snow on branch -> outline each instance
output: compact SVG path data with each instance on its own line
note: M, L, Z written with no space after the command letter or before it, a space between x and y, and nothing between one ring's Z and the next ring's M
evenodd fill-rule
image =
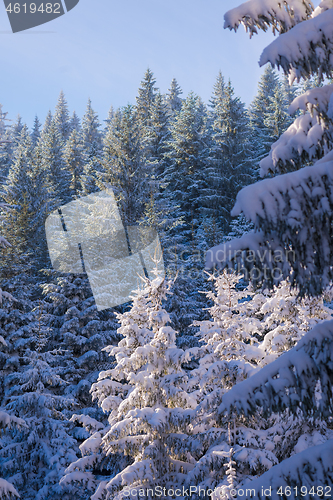
M333 163L333 153L331 152L322 159L314 164L314 166L306 167L298 171L267 179L261 181L243 188L238 194L236 199L236 203L232 211L232 216L237 216L243 213L245 217L254 223L258 223L258 217L268 219L266 220L277 225L283 212L288 222L294 227L301 228L305 218L311 215L302 211L300 194L305 194L314 201L318 201L318 207L314 207L320 211L320 215L329 214L333 207ZM326 178L328 183L324 182Z
M313 12L312 17L314 17L329 9L333 7L333 0L322 0L319 5L318 8L317 6Z
M302 497L306 498L317 495L311 495L310 491L317 492L317 488L321 486L324 496L325 492L330 492L330 486L327 486L325 491L325 485L331 485L333 482L333 439L326 441L326 443L311 447L285 460L281 463L275 466L253 481L245 483L242 487L247 493L243 496L244 500L257 499L263 500L265 497L261 494L263 490L270 491L269 498L272 500L281 500L282 497L281 492L286 492L287 496L289 500L297 500ZM255 491L255 495L252 495L251 491Z
M232 240L207 250L205 267L208 271L215 266L221 270L229 266L236 267L238 272L245 271L249 271L252 282L256 286L256 276L252 275L251 269L269 268L272 260L279 255L279 260L274 262L275 266L280 266L282 274L288 274L290 270L290 266L287 259L285 259L285 250L276 236L271 234L269 238L260 230L256 232L252 231ZM270 285L270 281L266 284Z
M271 26L274 34L276 32L283 33L289 30L298 23L310 18L314 8L312 2L308 0L290 0L282 2L281 0L250 0L237 7L228 11L224 17L225 21L224 28L237 30L240 24L243 24L246 30L250 32L250 36L257 32L257 28L266 31Z
M333 148L333 140L331 130L326 128L323 122L318 122L317 117L306 114L296 118L294 122L280 137L271 147L269 155L260 161L260 173L261 177L273 172L283 173L300 168L305 161L318 160L328 153Z
M236 385L229 391L222 396L222 401L218 408L214 410L212 416L219 422L226 418L230 418L230 414L235 411L239 414L249 415L255 413L259 406L267 415L273 412L280 412L287 408L294 412L301 408L305 414L317 408L317 413L323 415L331 414L333 407L332 395L333 375L333 320L319 323L299 341L297 345L244 381ZM320 381L322 390L320 403L316 400L315 391L318 380Z
M0 479L0 498L3 500L10 500L15 498L19 498L20 496L17 491L12 484L7 481L3 479Z
M276 271L279 279L287 278L292 270L290 281L293 286L299 286L300 294L318 295L328 286L333 278L333 269L331 263L331 257L333 250L333 152L330 153L310 167L306 167L294 172L263 180L244 188L238 193L235 206L232 212L233 217L243 213L247 219L252 221L258 233L248 233L246 237L229 243L231 251L235 251L235 255L223 253L226 245L220 245L209 250L207 254L206 266L207 270L215 265L221 268L226 267L230 261L240 258L244 267L250 274L250 278L256 284L263 283L271 287L277 281ZM278 245L277 240L284 249L283 253L275 251L274 245ZM253 268L258 271L254 279L251 273ZM243 253L236 250L239 243L239 248Z
M0 429L6 428L10 428L15 427L19 429L23 427L27 427L27 426L24 420L15 416L2 411L0 411Z
M75 414L71 417L70 421L73 422L77 422L81 424L88 432L93 431L97 431L103 428L105 426L99 422L95 419L91 417L88 415L83 415L85 414L79 415Z
M288 110L289 113L292 114L298 110L308 111L312 114L315 110L325 121L329 115L329 119L333 117L332 112L332 108L330 107L330 103L333 92L333 84L313 88L302 94L296 97L291 104Z
M274 66L281 67L287 75L291 73L291 80L303 78L308 78L312 75L316 75L319 70L319 75L325 75L330 76L333 65L333 9L329 9L321 14L298 25L288 32L280 36L264 49L259 61L260 67L269 62ZM291 71L294 67L295 71Z
M333 99L331 100L333 93L333 85L326 85L326 86L311 89L294 99L288 110L290 114L295 113L298 109L308 113L296 118L294 122L271 147L269 155L260 162L260 175L263 176L275 172L284 173L289 170L294 170L300 168L303 162L321 158L329 152L333 147L333 139L332 135L333 125L332 121L333 115Z

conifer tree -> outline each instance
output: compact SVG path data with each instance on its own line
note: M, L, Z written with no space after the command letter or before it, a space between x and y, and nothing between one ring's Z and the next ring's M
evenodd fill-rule
M165 176L161 179L165 186L162 195L167 205L169 212L173 215L174 223L167 232L164 244L165 265L170 276L176 277L173 295L169 298L167 307L176 328L184 334L191 333L187 331L194 319L199 319L203 295L196 292L203 289L204 285L201 256L198 237L207 206L207 200L203 199L202 195L210 186L207 171L210 138L207 123L207 113L202 101L192 93L183 102L181 110L177 115L170 129L170 139L167 144Z
M204 452L188 475L187 485L196 484L204 489L216 488L216 499L227 483L226 473L221 466L231 444L233 448L233 459L236 466L238 482L246 480L251 470L251 476L263 472L283 458L287 457L300 447L301 437L311 440L314 432L324 442L327 438L325 419L312 424L299 412L294 420L288 412L272 415L270 419L264 419L260 413L254 418L245 418L235 412L212 425L212 409L217 407L232 388L236 389L241 382L252 377L260 367L267 365L293 346L314 326L331 317L331 310L324 305L323 298L312 298L297 300L297 290L291 291L287 283L283 283L273 291L262 293L249 287L240 291L238 288L240 277L228 270L216 276L211 275L209 280L214 282L215 291L207 293L213 302L213 306L209 309L212 319L196 323L200 328L199 334L203 344L201 348L192 350L192 354L199 360L198 368L191 371L189 386L192 390L192 394L200 404L198 408L202 427L201 433L195 437L202 443ZM283 450L275 444L283 440L283 433L287 433L290 446ZM230 421L232 429L232 444L228 438ZM328 291L327 299L331 300L332 292ZM322 431L317 431L322 423ZM209 413L206 421L205 411Z
M61 90L58 98L57 105L56 105L53 119L62 140L65 141L68 139L71 132L71 124L69 115L67 102L65 98L64 92Z
M8 113L2 112L2 106L0 103L0 178L2 182L4 182L8 174L9 169L12 158L12 146L11 129L8 124L9 119L7 117Z
M4 105L0 104L0 137L2 141L7 127L7 126L6 122L8 113L3 112L3 106Z
M41 126L41 124L37 116L35 116L33 128L31 134L32 143L34 147L36 146L41 135L41 130L40 132Z
M144 289L134 298L133 311L119 316L122 325L119 330L124 336L118 347L107 350L117 358L115 368L100 374L99 381L91 388L101 407L109 414L109 425L103 432L97 431L80 447L84 456L68 468L62 483L69 485L74 481L86 488L94 484L98 486L94 495L95 499L106 498L121 499L128 489L136 488L141 491L145 488L152 488L163 484L167 490L183 482L187 471L191 469L190 432L189 419L194 401L186 392L187 375L181 365L185 358L185 352L175 346L175 331L168 325L169 317L161 303L167 292L167 284L157 276L153 281L145 280ZM112 457L118 457L124 454L131 458L131 463L118 472ZM89 471L96 462L106 471L102 482ZM153 498L154 494L148 492L148 498Z
M80 187L81 187L80 178L83 172L84 157L82 139L80 133L74 128L69 137L66 143L63 154L64 164L64 168L68 176L69 174L70 180L69 189L71 198L75 198L79 195Z
M169 136L167 107L163 102L162 95L158 92L155 96L151 109L151 116L149 128L147 128L146 134L143 142L143 146L145 149L145 155L150 165L150 169L153 175L156 177L163 171L163 163L166 146L166 142Z
M287 104L288 108L292 103L294 99L295 99L299 92L298 86L293 82L291 85L289 82L289 78L285 74L282 76L281 83L283 91ZM289 120L291 124L291 120L292 121L289 116Z
M201 190L206 184L205 168L208 158L208 142L209 140L206 123L206 113L198 97L191 93L184 102L181 110L171 127L170 131L171 137L167 144L168 148L166 156L170 163L166 170L163 181L168 185L164 194L172 199L180 217L184 219L185 224L182 230L181 238L183 242L189 242L193 241L194 236L192 228L192 222L196 229L199 222L201 213L201 206L198 202L198 196Z
M89 194L97 190L98 178L100 176L102 169L102 134L100 130L100 123L96 112L92 108L90 98L87 105L86 112L82 120L82 136L83 146L84 162L83 171L80 179L82 192L85 194Z
M71 198L70 186L71 180L71 176L66 168L63 156L64 143L59 132L59 128L53 119L46 132L43 131L41 139L41 152L43 160L43 165L46 172L47 172L48 182L57 199L59 204L68 202Z
M100 124L97 113L93 110L90 99L88 99L86 110L82 120L82 135L84 147L88 150L90 146L91 147L94 142L99 146L101 146L101 139ZM110 120L113 117L109 116Z
M75 129L78 133L81 131L81 125L80 120L78 116L75 111L74 111L71 118L70 119L69 126L71 134Z
M159 231L161 241L163 246L166 242L163 241L167 231L176 223L175 219L170 208L169 200L163 194L164 187L163 178L167 163L165 155L167 148L167 143L170 137L169 128L169 123L167 107L160 93L157 93L152 107L151 123L142 142L144 150L144 154L149 175L148 188L148 197L145 202L144 212L140 223L149 225Z
M47 133L52 122L52 114L50 110L49 110L46 116L45 121L43 125L41 136L43 136Z
M66 393L80 404L81 412L87 407L91 415L94 416L89 390L92 382L96 381L97 371L108 368L110 364L108 357L102 350L106 346L117 342L119 337L116 333L116 323L113 310L98 312L94 300L87 275L70 275L54 277L50 282L43 285L44 302L42 319L50 332L51 348L60 348L63 352L63 362L67 366L63 377L67 384Z
M128 105L115 113L114 117L108 126L104 140L103 171L100 177L103 182L110 183L115 194L123 221L126 225L130 225L139 221L143 212L148 190L147 181L146 165L141 144L141 131L134 106Z
M269 102L266 111L263 116L264 118L264 125L266 126L268 135L273 144L288 127L292 121L287 111L290 103L289 102L288 97L281 82L279 82L275 89L273 95L269 96Z
M251 130L254 136L254 145L257 153L256 157L258 161L268 154L271 145L274 141L270 136L269 131L264 121L268 110L271 105L271 100L279 84L278 75L269 65L264 71L258 83L258 87L257 94L250 105L249 110Z
M18 274L23 271L36 271L42 268L46 261L46 244L44 230L44 223L47 216L52 207L52 198L48 188L46 174L42 163L41 152L38 146L34 149L31 137L25 125L22 130L18 145L14 153L14 160L9 173L3 196L5 201L12 209L3 213L4 223L4 233L12 242L12 247L7 250L2 262L2 273L9 274Z
M262 160L261 169L263 175L270 171L275 174L287 169L287 174L263 180L242 190L238 195L233 215L243 214L255 224L255 231L212 250L206 262L224 266L228 260L236 260L235 251L240 249L247 271L257 265L261 271L253 281L270 285L288 276L292 284L298 288L300 296L308 295L319 296L332 279L331 266L331 241L332 209L330 198L332 180L331 141L332 126L329 109L330 85L310 90L295 99L290 108L290 113L299 109L307 112L295 121L272 147L268 161ZM326 321L317 325L302 337L297 345L223 395L221 403L211 416L220 424L233 415L236 408L238 414L258 419L260 415L267 418L274 412L283 415L284 411L309 421L309 416L328 422L332 415L332 373L330 361L333 339L333 321ZM251 0L225 14L225 26L236 30L241 22L253 35L259 27L265 30L271 25L274 32L283 33L264 50L260 60L261 65L268 62L284 69L291 79L325 74L329 76L332 70L326 41L331 35L333 10L328 2L322 2L315 11L312 4L301 1L281 5L274 1L259 5ZM311 438L305 450L306 439L299 443L294 455L286 460L280 454L280 463L254 481L245 482L246 487L255 489L255 498L260 498L259 488L284 486L289 483L298 488L305 484L311 484L314 489L323 484L332 485L332 439L327 434L317 447ZM316 157L324 157L314 165L297 169L305 158L310 160ZM260 261L255 257L250 264L247 255L257 256L259 249L268 257ZM278 276L266 272L276 266L281 271ZM278 250L281 256L280 263L272 256ZM222 258L217 258L217 252L226 252ZM302 46L302 52L289 49ZM291 498L299 497L294 489Z
M9 172L8 178L3 195L4 200L12 209L3 211L3 233L7 239L12 239L12 246L8 248L2 258L2 276L8 273L10 268L13 274L19 274L23 271L28 271L30 267L29 258L31 250L29 246L27 233L29 233L32 220L32 214L30 209L33 199L31 198L33 189L30 182L29 173L31 166L33 151L31 140L27 127L23 126L19 141L14 153L14 159L13 164Z
M251 182L250 153L250 143L248 138L249 128L248 116L244 107L239 98L234 96L234 90L230 81L226 85L220 71L215 85L211 102L212 142L210 154L211 170L211 181L214 188L211 198L212 207L222 229L226 232L230 223L230 212L239 190L245 185Z
M23 357L26 364L20 371L14 371L6 377L6 390L3 404L4 409L14 416L20 415L25 418L26 425L20 433L12 432L4 442L1 452L0 464L6 478L10 480L27 500L58 499L61 492L59 481L66 466L76 458L76 441L70 435L70 427L66 422L66 411L74 407L74 401L58 394L59 389L66 384L58 374L58 362L56 353L37 353L26 350ZM13 448L16 452L13 456Z
M174 118L175 114L180 111L182 104L182 100L179 96L183 93L181 88L175 78L173 78L170 85L170 89L168 89L168 91L166 95L166 101L169 111L171 118Z
M17 115L16 121L12 124L12 136L13 146L15 147L18 143L19 142L22 130L23 130L24 124L20 115Z
M138 90L138 95L136 99L136 105L137 117L139 124L140 129L143 135L145 136L146 130L150 128L151 124L153 105L157 91L157 87L155 87L156 81L152 72L149 68L148 68L141 83L141 85Z

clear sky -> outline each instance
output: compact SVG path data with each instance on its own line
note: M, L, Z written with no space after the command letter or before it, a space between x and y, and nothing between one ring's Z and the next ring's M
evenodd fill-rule
M19 112L28 126L32 125L36 113L43 122L49 109L54 110L60 90L64 91L71 112L75 110L81 118L89 96L101 120L106 118L110 106L118 107L135 102L137 90L148 66L154 72L160 92L166 92L174 76L182 88L185 96L191 91L200 95L205 102L209 100L214 82L220 68L226 79L230 78L238 96L248 105L255 94L258 80L263 71L257 62L263 49L274 37L269 33L261 33L250 40L242 27L235 33L223 29L223 14L242 1L223 0L81 0L77 6L63 16L39 27L16 34L11 33L4 5L0 0L0 49L1 59L0 102L13 120Z

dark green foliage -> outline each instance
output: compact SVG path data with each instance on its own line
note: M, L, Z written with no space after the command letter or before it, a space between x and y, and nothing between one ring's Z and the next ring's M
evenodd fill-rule
M142 130L140 130L135 107L129 105L115 113L114 117L109 124L105 135L104 142L103 171L101 177L103 182L110 184L113 188L124 223L130 225L137 222L143 213L145 203L148 197L147 172L143 151L141 144L141 136Z

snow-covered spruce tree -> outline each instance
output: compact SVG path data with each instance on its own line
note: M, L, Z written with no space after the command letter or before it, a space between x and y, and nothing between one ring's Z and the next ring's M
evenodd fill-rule
M166 143L170 136L169 129L169 121L168 117L167 106L164 102L161 94L157 93L152 104L150 114L150 123L146 131L143 141L143 146L145 150L145 155L149 164L149 168L152 176L157 177L164 171L163 164L165 160L164 155L166 151Z
M210 309L211 320L196 323L200 328L199 334L203 343L202 347L190 351L199 361L198 367L191 371L189 386L192 394L200 404L200 411L208 412L208 420L202 415L200 419L202 430L196 437L197 441L201 442L203 453L187 476L187 485L196 484L204 489L222 489L226 484L226 474L221 466L228 450L227 427L229 422L226 418L221 425L212 425L210 409L215 408L223 401L223 396L233 387L254 374L263 366L271 362L291 347L316 324L330 318L332 311L324 305L322 298L297 299L297 290L291 291L287 283L283 283L272 292L254 292L250 287L240 292L237 288L240 276L224 271L220 276L211 276L216 292L208 294L214 304ZM281 457L286 458L303 447L303 449L315 440L325 442L330 433L325 420L312 421L302 416L300 411L295 419L287 412L273 415L268 420L259 415L247 419L235 413L230 419L232 426L234 460L237 465L237 480L243 482L248 476L260 474L278 462Z
M282 88L285 100L287 103L289 107L293 101L300 92L299 87L296 83L295 81L290 84L288 76L285 74L283 74L281 81ZM291 124L292 120L289 116L289 120Z
M199 97L191 93L183 103L182 108L171 126L171 136L167 145L168 149L166 156L171 164L167 167L163 181L167 184L165 195L170 197L179 213L179 218L183 218L185 224L178 236L182 243L195 243L195 231L200 221L202 205L198 200L202 190L208 185L204 169L208 161L209 147L209 136L207 124L207 112Z
M271 99L275 92L279 84L278 75L269 65L265 70L258 83L258 87L257 94L250 105L249 111L251 131L253 135L253 141L257 154L257 162L269 153L271 145L274 141L270 136L268 132L267 127L264 121L267 111L271 103Z
M97 113L93 110L90 98L88 101L86 111L82 119L82 137L85 150L89 148L93 143L96 143L97 147L100 148L102 147L102 139L100 130L100 122Z
M76 113L75 111L74 111L70 119L70 130L71 134L75 129L78 133L81 132L81 124L80 119Z
M6 312L3 308L4 302L12 304L14 301L17 302L9 293L0 289L0 314L1 318L0 327L0 343L2 348L0 352L0 360L1 368L2 370L7 360L7 354L2 351L9 347L3 335L4 334L3 327L3 318L6 314ZM18 418L3 411L0 411L0 422L1 438L2 436L2 430L15 428L19 430L25 425L24 419ZM12 483L0 478L0 497L6 500L13 500L20 496L14 487ZM0 243L2 247L7 246L8 242L1 236L0 239ZM3 448L3 442L0 438L0 448ZM3 387L3 375L1 378L1 387ZM1 398L2 400L2 393Z
M83 172L84 157L83 150L82 138L79 132L74 128L66 142L66 144L63 153L65 168L70 177L70 183L69 187L70 193L72 198L77 198L81 187L80 178Z
M92 108L90 99L89 98L85 114L82 120L82 139L83 143L84 165L80 180L82 193L85 195L89 194L98 190L97 185L98 176L102 169L102 135L100 129L100 123L96 112Z
M62 371L59 367L61 357L58 352L33 352L26 348L22 358L23 364L19 371L14 371L8 374L5 380L6 387L3 405L4 410L15 417L23 417L26 424L21 431L11 430L2 440L2 447L0 453L0 468L2 476L13 483L23 497L28 500L58 499L61 491L59 483L61 477L65 469L77 456L77 442L70 434L73 424L68 423L68 419L75 407L75 401L64 395L62 387L67 384L58 373ZM40 334L40 342L45 341Z
M19 430L23 427L25 427L25 423L24 420L10 415L6 412L0 411L0 427L1 431L3 430L10 429L14 428ZM0 478L0 495L1 499L6 500L13 500L19 497L19 494L11 482L9 482L4 479ZM2 438L0 439L1 449L3 446Z
M117 326L113 310L101 311L97 310L87 276L70 274L59 277L54 277L51 281L43 286L44 300L42 318L45 324L50 330L50 340L52 349L58 348L63 350L62 362L63 368L63 378L67 383L66 394L77 401L79 405L79 411L85 411L92 416L96 416L91 401L89 390L92 383L96 381L99 371L107 369L110 365L110 360L102 349L108 345L117 343L119 337L116 332Z
M286 93L282 83L278 81L278 84L275 89L273 95L269 97L269 102L266 111L263 116L264 120L264 124L267 129L267 134L271 141L271 144L277 140L280 136L288 127L291 124L292 120L290 116L287 111L289 107L288 95Z
M0 461L0 475L13 484L22 496L28 499L45 498L58 498L58 483L63 470L78 452L76 442L69 434L72 424L66 424L66 408L74 406L68 397L63 397L61 387L68 385L61 378L61 353L57 351L49 352L48 348L49 332L41 320L38 309L33 310L30 287L17 286L14 281L15 300L11 299L8 293L3 294L5 298L0 306L0 333L3 340L1 356L1 409L8 414L13 421L19 418L26 418L25 425L20 429L12 428L1 438ZM7 280L3 285L8 289L11 283Z
M172 322L179 331L183 331L188 328L194 319L199 319L202 311L202 305L203 295L197 292L205 287L202 270L201 250L197 247L200 243L198 231L201 237L200 226L209 214L210 200L205 197L208 191L211 195L211 184L206 172L209 156L210 135L207 123L207 110L198 96L191 94L184 100L180 111L171 125L170 132L170 139L167 143L167 151L165 155L167 162L163 182L166 186L163 192L163 196L177 224L169 229L167 233L168 242L164 249L165 265L171 276L178 276L173 289L173 294L168 301L167 309L171 315Z
M58 98L57 105L56 105L53 119L60 135L61 139L65 141L68 139L71 132L72 131L70 118L69 115L67 102L63 91L61 90Z
M52 114L50 110L49 110L46 116L45 121L42 128L41 136L43 136L47 133L50 126L52 122Z
M234 94L234 90L230 81L226 84L220 71L214 86L212 98L210 102L211 109L210 114L212 125L212 144L210 150L210 162L213 168L209 169L212 186L211 202L215 218L225 232L229 228L230 220L230 212L239 190L245 185L251 182L249 129L249 119L243 103Z
M4 137L6 132L6 130L8 127L6 121L8 121L7 116L8 112L3 112L3 106L4 105L0 104L0 140L3 141L4 141Z
M169 112L172 119L176 114L176 113L180 111L182 104L182 98L178 97L183 93L181 88L175 78L173 78L170 85L170 88L166 94L165 99L168 106Z
M199 359L199 372L192 371L191 383L196 384L196 375L201 387L199 399L209 392L214 391L225 392L238 382L246 378L258 368L267 364L274 360L284 352L295 346L300 339L319 322L331 319L332 310L325 305L323 297L311 297L301 299L297 297L297 290L290 290L290 285L285 281L271 291L254 291L251 285L240 291L239 287L241 276L224 270L219 276L210 275L209 280L213 281L215 292L206 293L213 303L209 310L212 319L194 323L201 328L198 334L203 344L197 355ZM328 289L324 297L330 302L332 296L332 291ZM223 380L222 371L227 371L227 380ZM223 388L219 385L218 380L223 381ZM222 372L218 374L220 365Z
M3 112L1 103L0 106L0 181L3 182L7 176L12 158L12 148L11 129L8 124L7 112Z
M11 135L13 143L14 148L15 147L19 141L22 130L25 124L23 123L22 118L20 115L17 115L17 117L14 123L12 124L11 129Z
M269 157L261 162L262 173L290 171L286 174L261 181L242 190L238 196L233 215L243 214L255 224L256 231L214 249L208 254L207 268L214 262L223 266L228 260L241 259L245 271L257 268L263 271L252 276L255 283L271 285L282 277L289 277L292 284L297 286L301 295L320 295L332 278L332 197L333 171L331 138L332 128L330 101L332 87L328 85L313 89L296 98L290 109L291 112L298 108L308 112L298 118L273 146ZM272 412L281 413L285 411L314 418L332 419L332 392L333 374L331 362L333 346L333 321L328 321L318 325L304 335L297 345L248 379L235 386L223 396L221 404L211 415L220 424L234 414L269 416ZM323 1L315 11L311 3L295 0L282 4L274 1L258 4L255 0L251 0L225 14L226 26L235 29L242 22L252 35L259 28L265 29L270 25L281 35L265 49L260 59L261 64L268 62L283 68L293 78L307 77L313 74L330 75L333 66L329 56L331 49L333 9L330 2ZM278 498L277 485L293 484L289 498L297 498L302 485L315 488L333 483L332 439L317 447L311 447L287 460L276 466L266 475L253 482L254 486L266 486L268 477L273 481L274 494L270 498ZM319 158L323 157L312 166L296 170L305 158ZM316 391L320 384L320 400ZM259 498L259 488L257 488L255 498ZM242 250L236 257L235 250ZM321 454L325 455L325 461L320 458ZM270 272L275 268L281 272Z
M144 290L139 290L134 298L132 311L118 316L122 326L117 331L125 336L117 348L111 347L107 349L116 359L116 366L112 369L101 373L99 380L92 388L93 395L97 398L104 411L110 413L108 426L103 432L96 431L81 447L83 457L69 467L62 483L68 486L73 482L88 488L94 484L98 486L92 498L116 500L123 498L129 488L140 490L162 486L168 489L183 484L187 471L192 468L192 450L190 418L195 401L186 393L187 376L181 365L186 359L186 353L175 346L175 331L168 325L169 317L161 303L168 292L168 284L158 276L153 280L144 279ZM123 470L119 470L119 459L124 455L130 458L130 462ZM99 475L92 476L93 466ZM148 493L147 498L154 498L154 493Z
M36 114L34 121L33 127L30 136L31 134L32 143L34 147L36 146L41 135L41 124Z
M110 477L119 472L133 461L121 453L112 455L107 458L99 448L100 438L98 442L89 440L82 445L81 450L83 457L70 466L65 477L61 482L66 491L83 491L93 493L98 484L98 476L95 480L94 475L103 475L107 472ZM136 294L133 298L133 303L130 310L117 316L121 325L116 332L123 337L118 344L118 350L129 357L134 353L138 346L144 346L152 339L152 333L149 329L149 299L144 290L138 289ZM93 385L95 399L99 398L101 407L104 412L109 413L108 397L114 398L119 393L121 398L128 393L128 387L125 383L117 384L119 392L109 390L108 386L110 370L105 370L100 373L98 382ZM80 424L95 437L101 437L108 429L107 422L103 424L86 418L85 414L73 416L72 420ZM96 442L98 449L93 449L89 444L88 448L84 445ZM112 345L104 347L108 351L114 349Z
M166 157L167 148L167 144L170 138L169 126L170 122L167 106L163 101L161 94L157 93L153 103L151 117L151 124L142 142L149 177L147 199L145 203L143 215L139 223L145 225L152 227L158 231L159 236L163 250L166 250L171 243L171 239L168 234L172 229L181 224L174 212L174 204L164 192L166 185L163 181L164 175L169 161Z
M43 225L49 210L51 209L51 198L47 184L46 173L43 167L39 147L33 148L32 140L26 126L22 128L19 142L14 153L14 159L8 175L7 181L4 187L3 199L11 209L3 211L3 234L11 241L12 247L7 250L2 258L2 276L5 272L6 277L26 271L39 270L46 263L46 244Z
M235 247L250 251L257 250L260 246L269 250L265 255L263 264L267 267L267 273L261 273L257 280L271 285L274 281L271 270L276 267L281 269L282 275L286 277L291 271L291 282L300 288L301 293L319 294L329 284L333 274L330 259L332 216L330 190L332 185L331 160L331 136L333 129L329 104L333 86L326 85L309 91L295 99L289 111L303 110L307 112L296 118L294 122L273 146L269 156L261 161L261 172L263 176L270 171L274 173L289 172L288 174L264 180L242 190L239 194L232 214L237 215L242 212L258 229L254 235L238 242ZM286 8L268 4L253 17L249 9L252 3L243 5L226 14L226 25L235 28L243 21L252 34L259 27L272 26L283 33L265 49L259 61L262 65L269 61L284 69L292 77L306 77L312 74L330 74L330 63L316 55L320 47L324 55L328 49L323 41L330 37L330 22L333 12L324 1L314 12L310 4L300 1L292 1L293 14ZM314 159L324 157L312 167L290 172L300 167L305 158ZM243 265L249 270L257 265L254 258L251 263L246 257ZM282 251L279 263L276 254L278 248ZM213 251L208 255L213 261L217 253ZM297 51L304 41L302 53Z
M142 146L142 130L140 130L137 114L134 106L128 105L115 113L114 117L108 125L104 139L103 152L103 170L100 176L101 181L111 185L118 203L123 222L128 225L138 222L143 213L145 201L147 201L149 189L147 174L147 169Z
M47 173L48 182L50 187L58 201L59 205L67 202L71 200L70 186L71 178L70 174L67 170L64 160L63 155L64 141L61 137L57 123L52 119L50 124L44 127L39 145L41 149L41 153L43 160L43 164L44 168Z
M156 81L153 72L148 68L141 83L141 85L138 90L138 95L136 98L136 111L138 123L140 131L144 137L149 129L150 129L154 102L157 92Z

